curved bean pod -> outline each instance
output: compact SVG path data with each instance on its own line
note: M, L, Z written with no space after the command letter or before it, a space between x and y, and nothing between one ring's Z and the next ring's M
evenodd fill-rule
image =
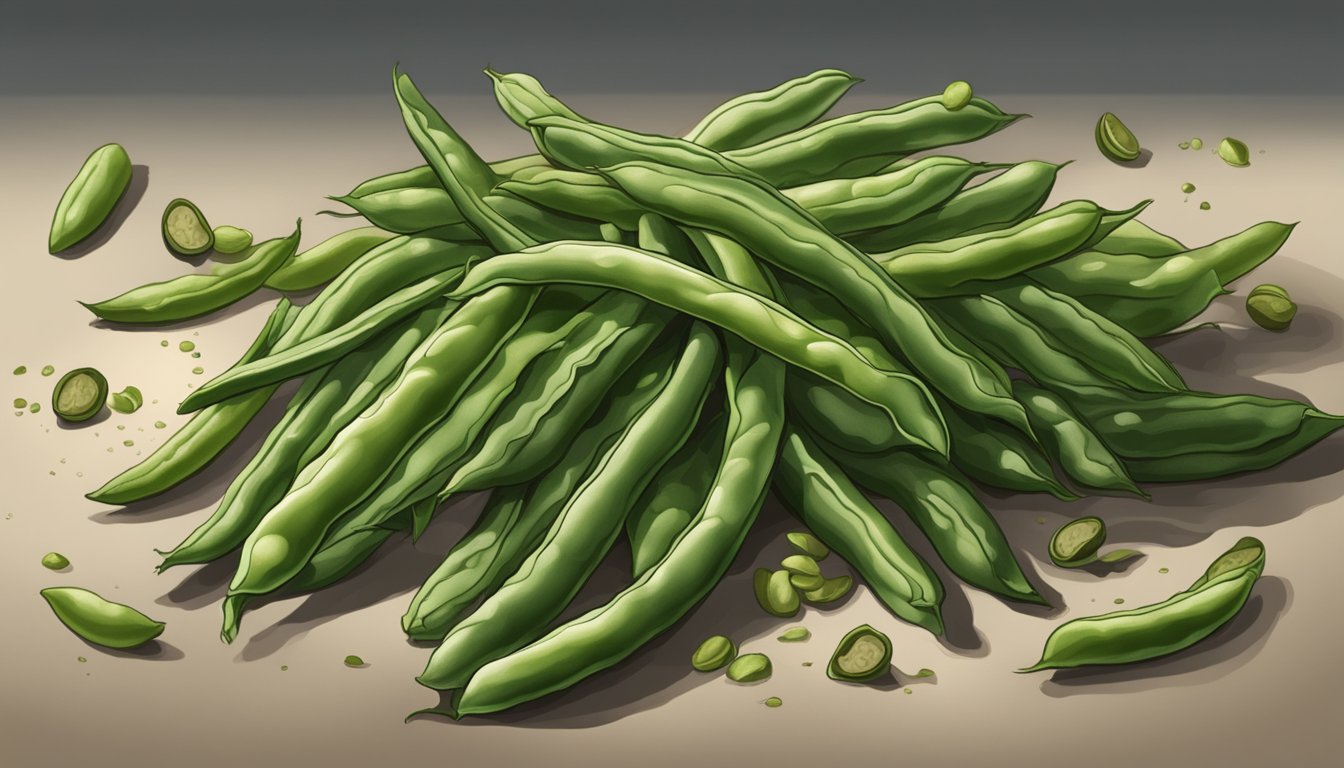
M715 150L721 150L750 146L805 127L820 118L861 79L837 69L823 69L784 82L766 91L742 94L723 103L710 112L683 137L687 140Z
M275 290L290 292L299 292L313 289L335 278L365 253L395 236L376 227L362 227L343 232L297 254L265 279L264 285Z

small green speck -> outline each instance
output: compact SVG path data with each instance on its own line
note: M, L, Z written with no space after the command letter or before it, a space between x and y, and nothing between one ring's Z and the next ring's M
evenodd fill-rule
M925 678L934 676L934 671L930 669L926 668L921 668L916 674L916 678Z
M169 345L169 341L165 339L160 342L161 347L168 347Z
M116 424L116 429L123 431L125 430L125 425L123 424L118 424L117 426Z
M1211 206L1209 202L1205 201L1200 203L1199 208L1202 210L1210 210Z
M41 411L41 406L39 402L34 402L29 405L29 411L32 413L37 413Z
M164 429L168 425L162 421L156 421L153 426L157 429Z
M1120 604L1124 604L1126 599L1122 598L1114 598L1113 603L1118 605Z
M88 662L86 658L82 656L78 656L76 660L80 663L84 663Z
M808 640L811 636L810 631L804 627L796 627L785 631L785 632L776 638L781 642L802 642Z
M54 366L50 365L47 365L42 368L40 372L42 376L51 376L55 370Z
M1187 182L1182 184L1181 189L1184 193L1188 194L1193 192L1197 189L1194 184Z
M1037 517L1035 520L1036 524L1041 525L1046 524L1047 520L1045 517Z
M280 668L281 671L286 671L289 669L288 665L281 665Z
M191 357L194 358L198 359L201 357L201 353L198 351L191 353Z
M41 562L43 566L51 570L60 570L69 566L70 564L68 559L59 553L54 552L50 552L42 557Z
M1162 567L1158 569L1158 573L1163 574L1169 573L1169 568L1165 567Z
M180 351L185 352L190 352L194 350L196 346L194 342L187 340L179 343L178 347Z
M1202 149L1203 145L1202 139L1196 137L1191 140L1189 145L1191 149L1198 150Z
M21 375L26 374L27 370L26 366L20 365L13 370L13 375Z
M771 708L777 708L783 705L782 699L778 697L768 697L764 702L765 706Z
M192 373L198 375L203 374L204 370L203 367L197 366L192 369Z
M57 473L53 470L49 471L49 473L50 476L55 476L56 474Z
M27 407L28 403L27 399L20 398L16 398L13 402L13 407L17 409L22 409Z
M904 689L904 693L908 695L912 694L913 692L912 688L907 687L905 688Z
M109 453L114 451L114 449L113 447L109 447L106 449Z
M1180 142L1178 145L1179 149L1186 150L1190 148L1190 142Z
M129 439L123 441L123 445L126 447L130 447L134 446L134 441Z
M344 664L349 667L360 667L365 665L364 659L356 655L347 655L344 660Z
M809 661L805 661L807 662L802 662L802 666L805 667L810 667L814 664L813 663Z

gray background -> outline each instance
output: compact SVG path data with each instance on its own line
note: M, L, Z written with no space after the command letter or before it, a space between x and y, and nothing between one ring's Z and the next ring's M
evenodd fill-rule
M0 15L0 93L312 93L385 92L393 63L398 61L434 92L481 91L480 67L545 72L547 85L566 92L737 92L825 66L862 73L874 91L924 91L955 77L966 78L987 93L1340 93L1339 30L1344 27L1344 4L1333 2L1240 2L1121 0L1106 2L895 2L836 0L622 2L618 0L453 2L392 2L233 0L227 2L46 0L6 4Z

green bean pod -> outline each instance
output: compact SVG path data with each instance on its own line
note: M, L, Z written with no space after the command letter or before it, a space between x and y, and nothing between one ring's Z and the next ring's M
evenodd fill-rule
M750 146L805 127L822 117L851 88L862 80L838 69L823 69L784 82L766 91L747 93L733 98L716 107L685 135L686 140L716 150L722 150Z
M1176 456L1153 459L1126 459L1127 470L1138 480L1148 482L1180 482L1202 480L1268 468L1287 460L1344 427L1344 418L1317 412L1307 412L1297 430L1268 441L1252 451L1233 453L1218 451L1195 451Z
M750 169L776 187L794 186L829 178L864 176L915 152L977 140L1003 129L1023 116L1004 113L986 100L975 98L962 110L950 111L941 104L941 96L931 96L883 109L849 114L813 125L746 148L725 151L726 157Z
M1218 395L1200 392L1162 393L1128 392L1101 387L1051 386L1057 395L1089 425L1115 454L1125 459L1154 460L1172 459L1192 454L1254 454L1276 441L1296 435L1309 423L1320 423L1308 431L1319 439L1338 427L1344 418L1323 413L1303 402L1252 395Z
M853 235L848 238L855 247L867 253L887 252L919 243L937 242L950 238L1013 227L1037 213L1049 197L1059 170L1067 164L1055 164L1039 161L1027 161L1013 166L1003 173L984 182L964 189L942 205L899 224Z
M572 496L538 548L508 580L471 615L448 633L417 680L427 686L441 690L461 688L482 666L535 640L577 593L619 534L631 500L640 494L661 465L684 443L709 390L710 380L720 361L719 345L712 331L699 324L692 332L678 362L656 399L638 414Z
M123 147L115 142L100 147L92 152L63 193L53 216L49 234L49 252L54 254L69 248L88 237L104 223L128 189L132 178L132 166L128 155Z
M443 303L420 311L366 347L333 364L324 374L312 374L293 398L281 420L227 490L214 513L173 549L164 553L159 572L178 564L210 562L240 545L265 513L285 494L302 468L329 444L338 432L360 414L392 381L415 349L444 321L455 305Z
M697 515L711 488L720 461L727 421L721 413L716 415L665 464L633 506L625 524L632 555L631 574L636 580L663 559Z
M1056 628L1046 640L1041 659L1036 664L1018 671L1023 673L1080 666L1125 664L1165 656L1193 646L1235 617L1247 600L1264 567L1265 557L1264 545L1257 539L1246 536L1212 563L1204 575L1186 590L1156 604L1069 621Z
M418 590L402 619L402 627L413 640L441 640L477 598L491 596L506 579L512 576L539 545L579 485L587 478L596 462L663 389L680 345L663 345L633 361L611 386L605 409L592 413L592 418L575 433L558 460L532 486L516 485L496 490L481 517Z
M495 657L473 674L453 700L454 716L496 711L569 687L593 673L616 664L675 623L707 595L727 570L761 507L780 440L783 417L782 399L784 366L777 360L756 352L738 340L730 340L725 376L729 421L719 470L704 505L665 557L605 605L559 627L537 641L502 658Z
M1044 454L1039 446L1000 422L949 405L941 409L949 429L951 440L950 462L960 471L975 481L992 487L1019 492L1048 493L1062 500L1071 501L1080 498L1057 480L1049 458Z
M346 205L377 228L399 234L415 234L433 231L444 239L476 239L477 234L464 220L460 212L432 169L426 166L378 178L380 187L387 183L396 182L396 186L384 188L370 188L367 182L345 195L328 196L329 199ZM344 217L349 215L326 210L319 213Z
M895 430L880 408L863 401L837 385L794 369L788 373L787 399L791 413L810 429L829 441L848 450L859 452L879 452L908 445L908 441Z
M354 352L410 315L427 306L440 302L444 293L460 281L465 270L457 267L431 276L396 292L341 325L253 361L233 368L216 377L191 393L179 405L179 413L190 412L248 391L279 383L332 363Z
M263 518L244 543L240 562L229 591L229 598L272 591L293 576L311 556L334 519L359 501L386 476L391 464L416 439L447 413L500 345L519 325L534 300L536 291L506 287L488 292L464 304L414 353L398 378L369 410L336 435L329 447L302 471L289 492ZM226 627L224 641L232 641L231 627ZM369 461L370 455L387 457L379 461Z
M1013 385L1014 391L1027 410L1042 438L1042 444L1068 475L1079 483L1094 488L1126 492L1147 498L1147 494L1136 485L1123 464L1085 420L1079 417L1055 392L1046 390L1018 379Z
M269 276L294 255L299 241L300 229L298 224L289 237L273 239L261 244L246 258L235 263L217 265L211 274L194 274L182 276L166 281L144 285L107 300L83 305L101 319L117 322L143 324L162 324L183 321L219 310L249 295L262 286Z
M130 606L111 602L91 591L75 587L49 587L39 592L58 619L75 634L91 643L114 649L124 649L139 646L159 636L166 624L151 619Z
M423 96L407 75L394 72L395 93L409 134L467 224L495 249L502 252L517 250L530 243L528 236L515 225L489 207L482 199L501 179L451 127Z
M816 535L855 569L882 603L897 616L940 636L944 630L940 610L943 594L941 582L928 566L906 543L883 515L876 510L843 470L802 431L787 427L774 482L785 505Z
M238 435L269 400L274 387L247 393L204 409L196 414L144 460L113 478L96 490L86 495L90 500L111 504L126 504L156 495L172 488L194 475L216 458ZM296 311L287 299L281 299L268 318L257 338L240 359L238 365L263 356L284 330L286 323L292 321Z
M371 249L390 240L394 235L374 227L362 227L343 232L297 254L269 276L264 283L265 287L288 292L300 292L314 289L333 279Z
M785 361L840 384L858 396L883 408L911 441L940 452L945 448L945 430L922 383L910 375L876 369L845 341L810 326L778 304L659 255L624 246L603 243L557 242L490 259L472 269L451 296L459 299L502 284L541 284L551 282L572 282L628 291L724 328Z
M943 463L935 463L911 452L900 450L881 455L850 453L825 445L824 450L859 484L893 501L905 511L930 541L938 555L953 573L971 585L1009 599L1047 605L1045 600L1029 583L998 525L955 469Z
M1104 216L1112 214L1089 201L1067 202L1006 229L963 236L935 243L923 243L888 252L873 254L873 258L904 288L919 297L930 297L980 293L992 281L1001 280L1062 258L1087 246L1098 239ZM1135 215L1143 209L1144 203L1122 215Z
M1122 224L1091 248L1096 251L1114 254L1136 254L1154 257L1170 256L1188 250L1186 246L1173 238L1159 232L1137 220L1133 219Z

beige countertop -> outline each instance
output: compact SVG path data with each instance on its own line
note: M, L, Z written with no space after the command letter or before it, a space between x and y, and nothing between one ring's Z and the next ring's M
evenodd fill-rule
M265 291L224 314L166 329L124 330L98 327L78 304L193 269L165 252L157 230L163 205L174 196L193 199L213 221L250 227L260 239L286 234L302 215L306 245L352 225L312 213L366 177L419 164L389 95L315 98L171 97L4 98L0 103L0 223L5 231L0 397L43 402L41 413L4 414L0 454L6 496L0 504L0 764L18 766L181 764L198 766L403 764L640 766L900 763L911 766L1332 765L1344 743L1344 698L1337 693L1338 640L1344 633L1336 555L1344 534L1344 441L1339 434L1276 469L1222 481L1152 488L1153 501L1099 497L1069 504L1034 496L996 497L989 502L1036 583L1064 609L1052 612L1014 606L945 578L950 639L943 643L887 614L862 587L841 606L782 623L762 614L751 596L750 572L783 556L791 519L771 500L727 578L692 615L634 658L557 696L491 718L401 721L408 712L437 703L437 696L413 682L429 651L406 642L397 622L410 595L472 518L480 499L450 508L418 544L394 538L368 567L317 595L273 601L250 612L234 645L218 641L219 606L233 563L154 574L155 547L171 546L203 519L278 413L275 407L205 473L159 500L122 513L81 496L156 447L184 419L173 412L188 387L224 370L250 341L276 298ZM1282 252L1207 313L1228 323L1161 346L1197 389L1302 395L1324 410L1344 413L1344 258L1337 235L1343 166L1336 141L1344 104L1293 97L1086 97L985 94L1005 109L1035 116L967 149L966 157L990 160L1076 160L1061 175L1052 200L1084 197L1116 209L1152 197L1142 220L1190 245L1203 244L1266 219L1301 222ZM1185 587L1242 534L1259 536L1267 546L1266 570L1243 613L1196 648L1165 659L1104 671L1017 675L1012 670L1033 662L1051 628L1068 618L1160 600ZM102 246L73 257L48 256L44 243L54 204L89 150L108 141L121 142L140 169L120 224ZM145 651L110 652L85 644L55 621L37 591L58 584L85 586L167 622L167 632ZM145 408L73 430L58 425L50 409L47 363L62 371L87 364L145 392ZM1148 556L1106 577L1054 568L1042 555L1054 527L1083 513L1101 515L1112 531L1108 545L1139 548ZM582 112L649 131L684 132L716 97L574 96ZM898 675L876 688L827 680L824 665L840 635L866 621L891 635ZM526 152L528 138L505 124L484 87L478 94L435 98L440 109L488 159ZM714 632L775 659L770 681L745 687L689 669L690 651ZM1274 334L1249 326L1239 305L1249 284L1285 284L1302 308L1289 333ZM1092 143L1092 122L1105 109L1119 114L1153 153L1142 168L1104 161ZM629 554L619 547L580 602L588 608L621 584ZM1252 167L1233 170L1208 152L1226 134L1251 146ZM778 631L801 622L814 633L806 644L777 644ZM72 560L69 572L50 573L38 561L53 549ZM843 106L854 110L895 100L855 94ZM1202 136L1205 151L1180 151L1177 142ZM176 350L181 339L197 343L199 361ZM370 663L358 670L341 663L352 652ZM936 670L933 679L910 679L922 666ZM779 710L760 705L768 695L784 699Z

